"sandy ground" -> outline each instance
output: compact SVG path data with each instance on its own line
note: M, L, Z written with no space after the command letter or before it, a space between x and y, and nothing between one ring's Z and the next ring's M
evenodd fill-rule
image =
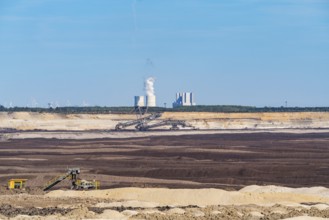
M194 135L223 134L250 134L265 133L281 133L296 134L319 133L329 133L329 129L324 129L319 129L260 129L226 130L188 130L190 129L175 131L166 130L141 132L139 131L88 131L84 132L78 131L65 131L67 132L59 131L23 131L25 132L18 131L6 132L0 133L0 140L4 141L14 139L34 139L38 138L47 139L74 139L78 140L91 139L96 139L113 138L118 139L133 138L155 136L171 136Z
M227 191L219 189L178 189L156 188L122 188L97 191L85 191L81 192L77 191L54 191L47 194L50 198L74 197L81 198L93 198L106 199L110 198L117 201L124 200L134 200L152 203L156 203L159 206L198 206L200 207L218 205L247 205L251 204L263 206L271 206L276 204L285 203L291 205L303 203L329 203L329 189L322 187L298 188L297 189L285 187L267 186L254 186L248 186L238 191Z
M293 187L329 186L329 133L325 132L297 133L252 132L248 133L187 134L178 136L172 135L152 135L145 137L82 139L39 138L17 139L9 139L0 141L0 184L5 186L7 178L28 178L27 186L31 188L41 187L51 179L65 172L67 168L77 167L81 168L81 178L89 180L96 179L100 181L102 189L121 187L158 187L181 188L206 188L239 189L248 185L277 185ZM69 182L62 182L57 189L69 187ZM57 135L66 135L66 131ZM42 136L43 132L35 134ZM127 136L127 131L122 133Z
M156 188L121 188L105 190L91 191L68 191L58 190L50 192L44 195L30 195L25 193L12 195L0 195L0 218L5 219L137 219L248 219L252 220L259 219L329 219L329 189L323 187L301 188L292 188L272 186L257 186L255 185L246 187L238 191L228 191L217 189L178 189Z
M287 129L293 128L306 129L329 128L329 112L307 112L273 113L214 113L200 112L196 113L190 112L166 112L157 120L183 120L195 127L203 130L214 129ZM55 130L76 131L105 130L113 130L117 123L137 119L136 114L66 114L44 113L22 112L0 112L0 130L11 129L29 131L38 130L57 131ZM133 126L127 129L134 129Z
M204 113L178 114L167 113L162 118L184 119L204 129L221 128L231 128L235 130L160 131L140 132L119 132L107 131L114 127L117 122L134 119L135 115L70 115L27 113L0 113L0 191L0 219L184 219L242 219L259 220L290 219L294 220L311 219L329 219L329 129L329 113L241 114L220 114ZM81 177L89 180L94 179L100 180L102 190L90 191L69 191L69 181L64 181L55 187L53 191L45 193L41 190L46 182L59 174L65 172L67 167L81 167ZM9 191L4 188L9 178L28 178L27 189L23 191Z
M56 138L42 138L45 132L28 132L14 133L22 136L32 134L40 138L9 138L0 140L0 219L147 219L151 220L182 219L233 219L268 220L281 219L304 220L329 219L329 189L321 186L328 186L329 178L328 171L329 157L328 153L329 133L324 130L291 130L287 132L223 132L208 134L200 132L175 135L162 134L136 137L128 132L118 133L124 137L83 139L75 138L86 132L65 134L65 132L56 132ZM69 186L69 181L64 181L54 188L61 189L44 193L41 189L48 180L65 171L65 167L77 167L81 167L83 178L100 180L102 190L90 191L74 191L66 190ZM28 179L26 191L9 191L5 189L6 180L17 177ZM280 187L272 185L260 186L251 183L290 185L295 187ZM61 135L72 135L70 139L61 139ZM86 134L93 138L94 133Z

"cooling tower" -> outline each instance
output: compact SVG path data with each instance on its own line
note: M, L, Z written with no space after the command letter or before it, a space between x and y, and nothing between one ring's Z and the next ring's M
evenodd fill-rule
M148 95L147 97L146 95L146 105L149 107L156 107L156 96L152 95Z
M145 106L144 97L145 96L135 96L135 102L134 106L137 107L144 107Z

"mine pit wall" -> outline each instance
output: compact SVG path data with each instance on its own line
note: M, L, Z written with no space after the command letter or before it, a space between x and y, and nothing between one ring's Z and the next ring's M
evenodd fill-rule
M159 120L171 119L174 120L184 120L199 129L287 129L291 128L298 129L309 128L307 129L329 128L329 112L312 112L290 113L211 113L203 112L199 113L191 112L168 112L163 114ZM42 113L20 112L9 113L7 112L0 112L0 130L12 129L21 130L47 130L51 131L60 130L76 131L93 130L110 130L114 129L117 123L136 119L136 115L130 114L62 114Z
M329 128L329 112L311 112L267 113L188 113L179 112L175 113L165 113L162 118L168 118L180 120L185 120L197 127L201 129L286 129L293 128L298 129L309 128L313 129L322 128Z

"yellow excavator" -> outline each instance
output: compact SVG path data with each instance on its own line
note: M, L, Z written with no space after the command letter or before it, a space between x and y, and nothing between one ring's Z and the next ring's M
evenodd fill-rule
M66 179L70 179L71 181L71 189L75 189L77 190L82 189L80 190L95 189L99 189L100 185L100 182L95 180L91 181L83 180L79 179L78 176L80 173L80 168L69 168L66 173L62 175L56 177L48 182L43 189L43 191L46 191L50 189L62 181Z

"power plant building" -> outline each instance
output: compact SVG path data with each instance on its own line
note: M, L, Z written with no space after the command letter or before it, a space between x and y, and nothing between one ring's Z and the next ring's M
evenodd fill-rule
M134 99L134 106L137 107L156 107L156 96L152 95L149 95L145 96L135 96Z
M135 102L134 106L137 107L144 107L145 105L144 96L135 96Z
M176 93L176 99L174 103L173 104L173 108L183 106L193 106L197 104L194 101L194 94L190 92L185 92L183 93Z
M147 107L156 107L156 96L154 95L147 95L146 98L146 103Z
M134 101L134 106L137 107L156 107L156 97L154 91L154 85L155 79L152 77L150 77L145 80L144 86L146 94L146 96L135 96Z

